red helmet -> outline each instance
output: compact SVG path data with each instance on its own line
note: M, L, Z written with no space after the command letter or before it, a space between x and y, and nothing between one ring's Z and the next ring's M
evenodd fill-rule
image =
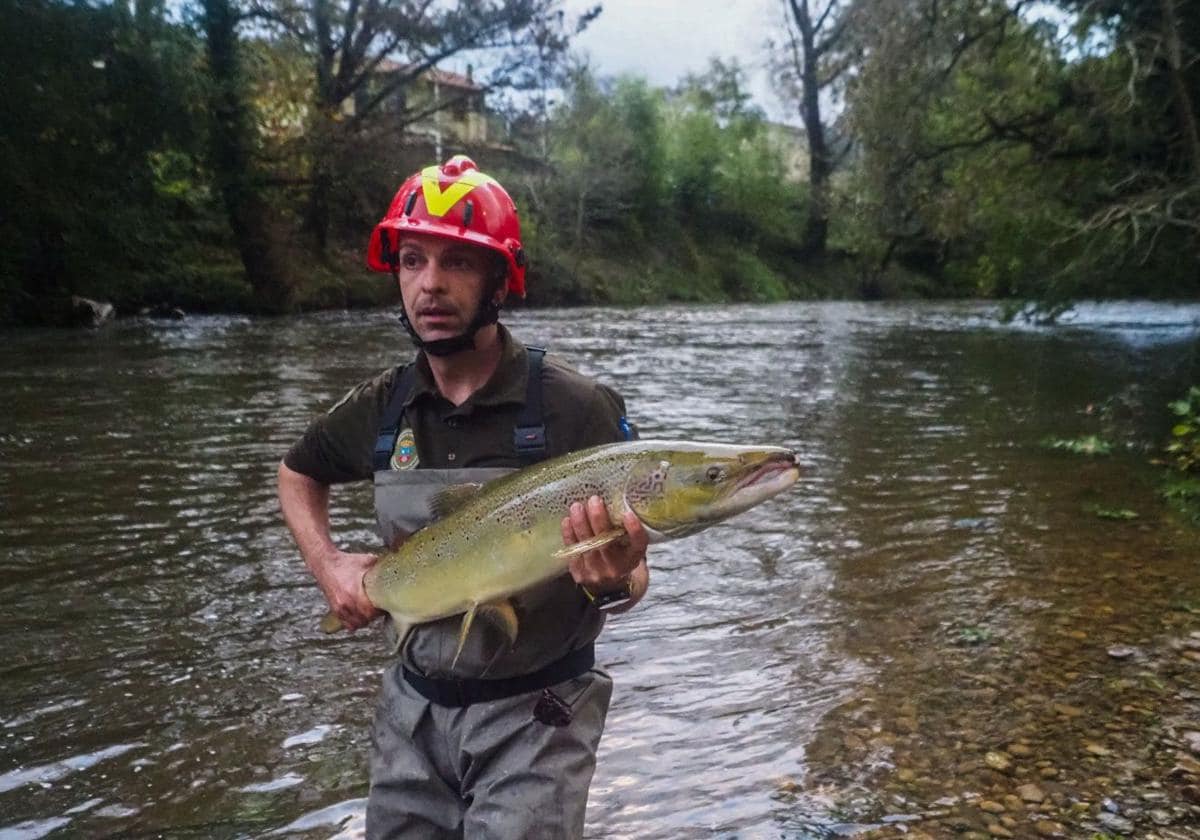
M411 176L401 186L384 217L373 231L368 248L367 264L374 271L392 271L397 265L399 240L405 231L437 236L484 247L502 254L508 263L507 288L510 293L525 297L525 256L520 239L520 230L516 207L510 196L496 180L480 171L474 161L464 155L456 155L441 166L430 166Z

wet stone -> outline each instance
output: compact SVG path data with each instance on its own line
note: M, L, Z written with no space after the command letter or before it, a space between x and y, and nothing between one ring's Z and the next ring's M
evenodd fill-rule
M1056 703L1052 706L1056 713L1065 717L1072 718L1079 717L1084 714L1084 710L1078 707L1060 703Z
M1170 778L1182 778L1188 776L1200 776L1200 761L1185 755L1180 755L1177 759L1175 765L1167 776Z
M1151 821L1160 826L1165 826L1169 825L1174 821L1170 813L1163 809L1152 809L1148 814Z
M1007 754L997 751L990 751L985 756L985 762L987 766L1000 772L1006 772L1010 770L1012 766L1012 760Z
M990 835L994 837L1011 838L1015 836L1013 833L998 823L988 823L987 830Z
M1031 783L1019 786L1016 791L1021 801L1032 803L1041 803L1045 798L1045 793L1035 784Z
M1031 747L1025 744L1018 743L1014 743L1008 746L1007 751L1010 755L1018 757L1027 757L1032 755L1033 751Z
M1060 823L1049 820L1040 820L1035 823L1034 827L1038 835L1045 837L1061 837L1065 836L1065 827Z
M1004 813L1006 810L1005 806L997 802L990 800L983 800L979 802L978 807L982 810L989 813L996 814Z
M1107 830L1127 834L1133 832L1134 828L1134 824L1129 820L1116 814L1107 812L1102 812L1098 818L1099 823Z

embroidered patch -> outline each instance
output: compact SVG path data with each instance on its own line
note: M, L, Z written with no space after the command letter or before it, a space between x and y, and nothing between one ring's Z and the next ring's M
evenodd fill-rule
M413 468L417 466L418 460L414 436L412 430L406 428L399 433L390 462L392 468L397 470Z

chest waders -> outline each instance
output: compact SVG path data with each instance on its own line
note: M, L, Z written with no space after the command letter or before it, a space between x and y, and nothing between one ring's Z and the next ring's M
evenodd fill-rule
M413 627L401 653L403 678L422 696L439 706L460 707L536 691L583 674L594 666L594 646L591 640L599 630L601 619L582 620L586 631L580 646L562 651L563 642L570 639L562 626L553 627L554 620L580 625L579 592L570 578L559 578L524 596L533 614L528 627L523 623L513 652L498 631L484 623L473 628L457 665L450 669L460 623L459 616ZM431 521L430 500L448 485L487 482L513 472L515 468L426 468L417 454L416 429L406 422L406 407L417 381L415 365L409 364L397 378L381 421L373 453L375 513L384 543L392 546ZM512 431L512 455L525 467L547 458L547 434L543 416L542 373L545 350L529 346L525 402ZM550 603L565 597L576 609L557 615ZM417 465L404 467L414 459Z

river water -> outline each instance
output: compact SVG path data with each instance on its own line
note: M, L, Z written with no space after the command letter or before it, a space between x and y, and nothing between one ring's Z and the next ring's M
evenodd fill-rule
M1200 703L1200 536L1156 497L1162 471L1147 463L1171 426L1165 403L1200 381L1200 307L1142 303L1081 307L1057 326L1001 325L986 304L825 304L513 312L513 332L620 388L644 436L787 444L799 449L808 473L794 491L697 537L651 549L652 591L639 609L609 622L597 654L617 685L587 814L590 837L770 837L1015 835L1199 837ZM391 314L330 313L277 320L197 317L178 323L128 321L97 332L12 331L0 347L0 643L0 836L330 837L361 832L368 726L386 647L377 635L327 639L315 628L323 607L280 521L274 496L275 464L314 413L329 407L349 386L409 354ZM375 547L368 486L336 491L332 512L344 546ZM1090 434L1114 443L1113 455L1092 458L1051 451L1041 441ZM1097 509L1135 511L1130 521L1100 519Z

